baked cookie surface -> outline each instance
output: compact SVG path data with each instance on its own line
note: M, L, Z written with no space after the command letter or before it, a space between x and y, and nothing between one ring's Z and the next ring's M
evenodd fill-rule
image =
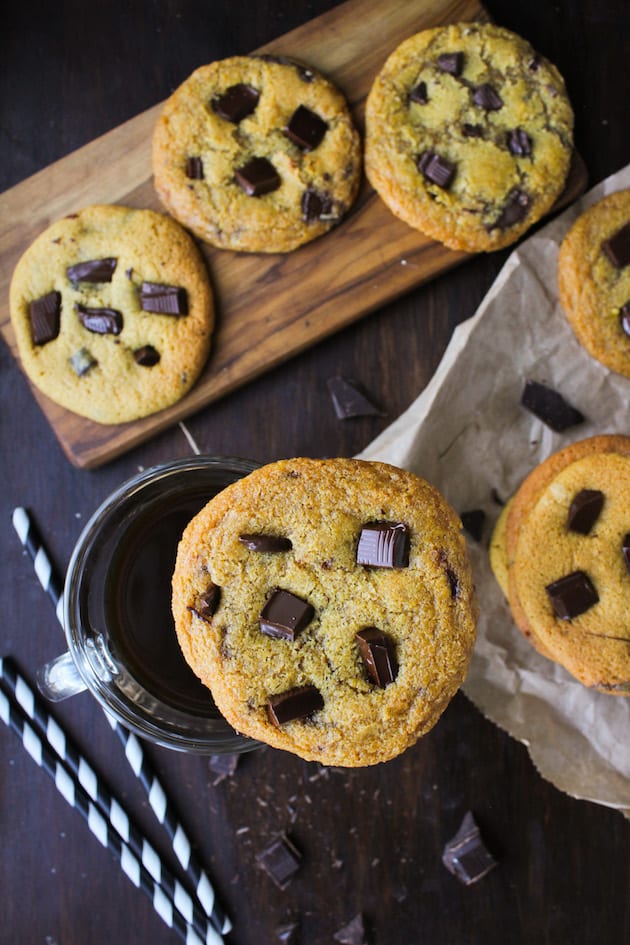
M153 171L156 191L167 209L199 237L216 246L239 251L260 252L287 252L327 232L340 221L357 196L361 170L361 146L345 98L328 80L312 69L279 56L241 56L218 61L199 68L168 98L155 129L153 140Z
M180 646L190 666L211 691L218 708L238 731L305 758L330 765L361 766L388 760L402 752L433 726L464 678L475 637L476 605L466 550L457 516L433 487L409 473L384 464L345 459L329 460L293 459L264 466L217 495L187 527L179 547L173 582L173 612Z
M576 220L561 245L558 262L558 277L560 302L577 338L590 355L615 372L630 377L630 188L609 195L590 208Z
M590 438L573 444L552 455L528 476L507 508L507 517L499 517L491 545L491 566L509 601L516 624L542 654L562 665L584 684L612 694L630 695L630 437L611 435Z
M204 262L191 237L172 219L149 210L138 210L112 205L90 206L54 223L38 237L20 259L13 275L10 293L11 318L23 367L30 380L47 396L69 410L103 424L123 423L151 414L177 401L192 387L207 360L214 318L213 296Z
M462 23L423 31L407 39L389 57L373 84L366 105L365 165L367 177L392 212L402 220L453 249L472 251L493 250L511 244L550 208L564 187L572 152L573 115L562 78L555 67L537 54L523 38L492 24Z

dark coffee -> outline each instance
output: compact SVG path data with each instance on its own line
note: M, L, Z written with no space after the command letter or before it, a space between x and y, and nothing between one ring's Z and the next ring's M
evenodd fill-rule
M113 555L106 579L105 594L109 650L115 661L124 665L127 671L137 682L157 699L181 711L211 717L218 715L209 690L199 681L185 661L178 644L171 612L171 583L178 543L187 524L211 497L206 491L201 497L198 493L168 498L167 502L156 500L131 524Z

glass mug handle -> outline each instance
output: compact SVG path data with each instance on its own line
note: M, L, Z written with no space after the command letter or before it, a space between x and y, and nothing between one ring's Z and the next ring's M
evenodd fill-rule
M87 687L79 673L70 652L66 651L55 658L40 668L37 673L36 678L38 688L44 697L53 702L58 702L86 690Z

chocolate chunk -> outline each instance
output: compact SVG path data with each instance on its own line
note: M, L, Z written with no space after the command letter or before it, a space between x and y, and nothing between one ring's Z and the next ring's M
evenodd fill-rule
M299 923L293 922L278 926L275 930L276 939L284 945L297 945L298 941Z
M532 141L529 135L521 128L517 128L507 132L507 145L510 152L516 156L530 156L532 152Z
M289 838L284 833L256 856L257 861L279 888L283 890L287 887L291 879L300 866L302 855Z
M555 390L545 385L531 380L527 380L521 398L521 405L535 415L555 432L562 432L572 426L582 423L585 418L581 412L572 406Z
M417 164L418 169L427 180L443 188L448 188L452 182L457 166L431 150L426 150L418 157Z
M455 599L457 598L458 588L458 581L457 576L453 570L450 567L446 567L445 571L451 594L452 598Z
M87 348L81 348L72 355L70 356L69 360L72 367L76 374L80 377L84 376L87 372L98 364L97 360L92 355Z
M541 60L538 54L534 54L534 56L528 61L527 66L528 70L533 73L539 70L541 64Z
M527 214L531 201L530 196L516 187L509 193L500 215L490 229L494 228L505 229L523 220Z
M601 513L604 502L604 494L598 490L583 489L575 496L570 507L568 515L568 530L585 535L589 533Z
M203 160L198 156L190 156L186 158L185 173L187 178L195 180L199 180L204 179Z
M122 314L117 310L106 308L90 308L75 302L75 311L77 312L79 320L83 327L92 332L98 334L110 334L117 335L121 332L123 325L123 321Z
M463 123L462 126L462 132L465 137L483 137L484 131L483 126L476 124Z
M622 543L622 554L628 571L630 572L630 532L623 537Z
M437 61L437 65L440 70L454 76L459 76L462 72L464 56L462 52L455 52L453 53L445 53L438 56Z
M621 307L620 312L620 323L622 331L630 338L630 300Z
M316 148L321 142L328 128L328 124L318 115L301 104L293 114L285 130L286 135L302 150L310 151Z
M625 267L630 264L630 222L628 222L612 236L602 244L602 249L614 267L620 269Z
M475 88L473 94L473 101L477 106L482 108L487 111L500 110L503 106L503 101L498 93L490 83L485 83Z
M384 412L379 409L367 396L359 383L353 380L338 376L327 379L327 386L332 400L335 413L337 418L342 420L366 416L385 416Z
M362 528L357 547L356 558L357 564L375 567L398 568L407 567L409 563L409 527L403 523L378 521L365 524Z
M393 643L382 631L374 627L370 627L356 633L356 639L362 659L369 677L376 685L382 688L393 682L396 677L398 669Z
M332 216L333 202L329 194L317 191L310 187L302 194L301 207L303 221L309 223Z
M212 107L216 114L228 121L237 124L243 119L255 111L260 97L259 91L253 87L242 83L238 83L228 88L223 94L212 101Z
M86 261L67 267L66 272L68 279L72 282L104 283L111 282L117 263L117 259L109 257L107 258Z
M324 706L324 701L322 696L315 686L311 685L296 687L269 697L267 701L269 720L278 727L288 722L307 717Z
M467 812L464 817L459 829L453 838L445 845L442 856L443 865L464 884L468 886L478 881L497 865L497 862L484 845L479 829L471 812Z
M145 345L133 352L134 358L139 365L148 367L152 367L160 361L160 354L152 345Z
M272 553L286 551L292 549L292 542L286 537L263 534L240 534L239 541L245 545L250 550L263 553Z
M343 945L366 945L366 935L363 915L359 913L346 925L333 934L333 939Z
M209 761L208 765L210 772L216 777L212 785L216 785L226 778L233 776L236 770L241 757L241 753L222 753L215 755L211 755Z
M274 638L286 639L293 641L298 633L308 625L314 616L314 608L306 601L288 591L276 588L267 601L260 614L260 630L265 634Z
M178 316L184 316L188 314L188 301L186 289L176 286L142 281L140 300L142 310L154 313Z
M556 616L564 620L569 620L582 614L599 601L599 597L589 577L583 572L578 570L569 574L545 587Z
M481 542L485 520L485 514L483 510L479 509L462 512L460 517L464 528L475 541Z
M426 81L422 81L409 92L409 100L421 105L426 105L429 101Z
M202 619L209 623L218 608L220 602L221 592L220 587L210 582L205 592L197 597L194 604L187 608Z
M249 196L260 196L275 190L280 186L280 178L271 162L262 157L254 157L243 166L235 170L235 181Z
M61 302L61 292L53 291L29 303L29 313L31 322L32 340L35 345L43 345L58 337L60 326Z

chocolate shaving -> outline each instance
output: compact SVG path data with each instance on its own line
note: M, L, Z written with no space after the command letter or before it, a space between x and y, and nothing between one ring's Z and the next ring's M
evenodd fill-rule
M602 244L602 249L609 260L614 267L620 269L630 265L630 222L628 222L612 236Z
M500 96L493 86L487 83L484 83L473 90L473 101L477 106L482 108L487 111L492 111L501 109L504 103Z
M328 129L328 125L321 117L304 106L300 104L293 114L285 130L286 135L296 146L305 151L314 150L321 142Z
M253 87L243 83L239 83L230 87L220 96L214 99L211 104L215 113L229 122L236 124L255 111L260 97L259 91Z
M359 646L360 654L369 677L379 688L384 688L395 680L398 669L393 643L382 631L374 627L369 627L357 633L355 638Z
M284 833L274 841L256 857L258 863L264 869L275 884L282 890L286 889L291 879L300 866L302 855L291 840Z
M67 267L66 274L69 280L74 283L78 282L99 283L108 283L112 281L113 274L117 265L117 258L106 258L86 261Z
M418 169L428 181L437 185L445 189L449 187L452 182L457 166L431 150L426 150L418 157L417 164Z
M485 514L483 510L479 509L462 512L460 517L462 525L467 532L475 541L480 542L482 538L485 521Z
M185 171L186 177L193 180L199 180L204 179L203 160L198 156L190 156L186 158Z
M510 153L516 156L530 156L532 153L532 140L523 128L517 128L507 132L507 145Z
M188 609L201 619L207 622L210 622L220 603L221 591L220 587L212 583L210 583L205 592L197 597L194 604L189 606Z
M470 885L480 880L498 864L485 846L472 812L468 811L465 815L459 829L453 838L445 845L442 856L442 861L445 867L465 885Z
M366 935L363 915L359 913L346 925L333 934L333 939L343 945L366 945Z
M314 616L314 609L308 602L286 590L276 588L268 599L261 612L259 618L261 632L274 638L293 641L298 633L308 625Z
M298 940L299 922L292 922L277 927L275 930L276 939L284 945L297 945Z
M567 526L569 530L585 535L589 533L600 515L604 502L604 495L601 491L584 489L575 496L569 509Z
M98 362L86 348L81 348L72 355L69 358L70 363L77 376L81 377L98 364Z
M211 755L209 761L208 766L211 773L216 776L213 784L216 785L225 779L233 776L236 770L241 757L241 753L220 753L222 754Z
M53 291L29 303L29 314L30 318L33 344L40 346L52 341L58 336L60 328L61 300L61 292Z
M106 308L90 308L75 302L75 308L80 322L84 328L91 332L98 334L110 334L117 335L121 332L123 325L123 321L122 314L117 310Z
M437 66L441 71L454 76L459 76L462 72L464 56L462 52L455 52L453 53L448 53L440 54L437 59Z
M138 349L134 350L133 355L135 360L140 366L151 367L158 363L161 357L158 351L152 345L145 345Z
M368 397L361 386L357 381L339 376L335 376L327 379L327 386L332 400L335 413L337 418L343 420L366 416L386 416Z
M140 300L142 310L154 313L176 316L186 316L188 312L188 301L186 289L181 287L165 284L142 281Z
M362 527L357 547L356 558L357 564L374 567L395 568L403 568L409 565L409 527L403 523L378 521L366 524Z
M245 545L250 550L262 553L274 553L287 551L292 548L292 542L286 537L263 534L240 534L239 541Z
M409 100L421 105L426 105L429 101L426 81L422 81L409 92Z
M272 163L263 157L254 157L243 166L235 170L235 182L250 196L260 196L275 190L280 186L281 180Z
M532 380L527 380L521 397L521 405L535 415L544 423L556 432L562 432L571 427L584 422L585 418L581 412L569 404L560 393L547 386Z
M324 701L322 696L315 686L311 685L296 687L281 693L268 697L267 704L269 719L278 728L289 722L308 717L324 706Z
M589 577L583 572L579 570L569 574L550 584L545 587L556 616L563 620L570 620L584 613L599 601L599 597Z

